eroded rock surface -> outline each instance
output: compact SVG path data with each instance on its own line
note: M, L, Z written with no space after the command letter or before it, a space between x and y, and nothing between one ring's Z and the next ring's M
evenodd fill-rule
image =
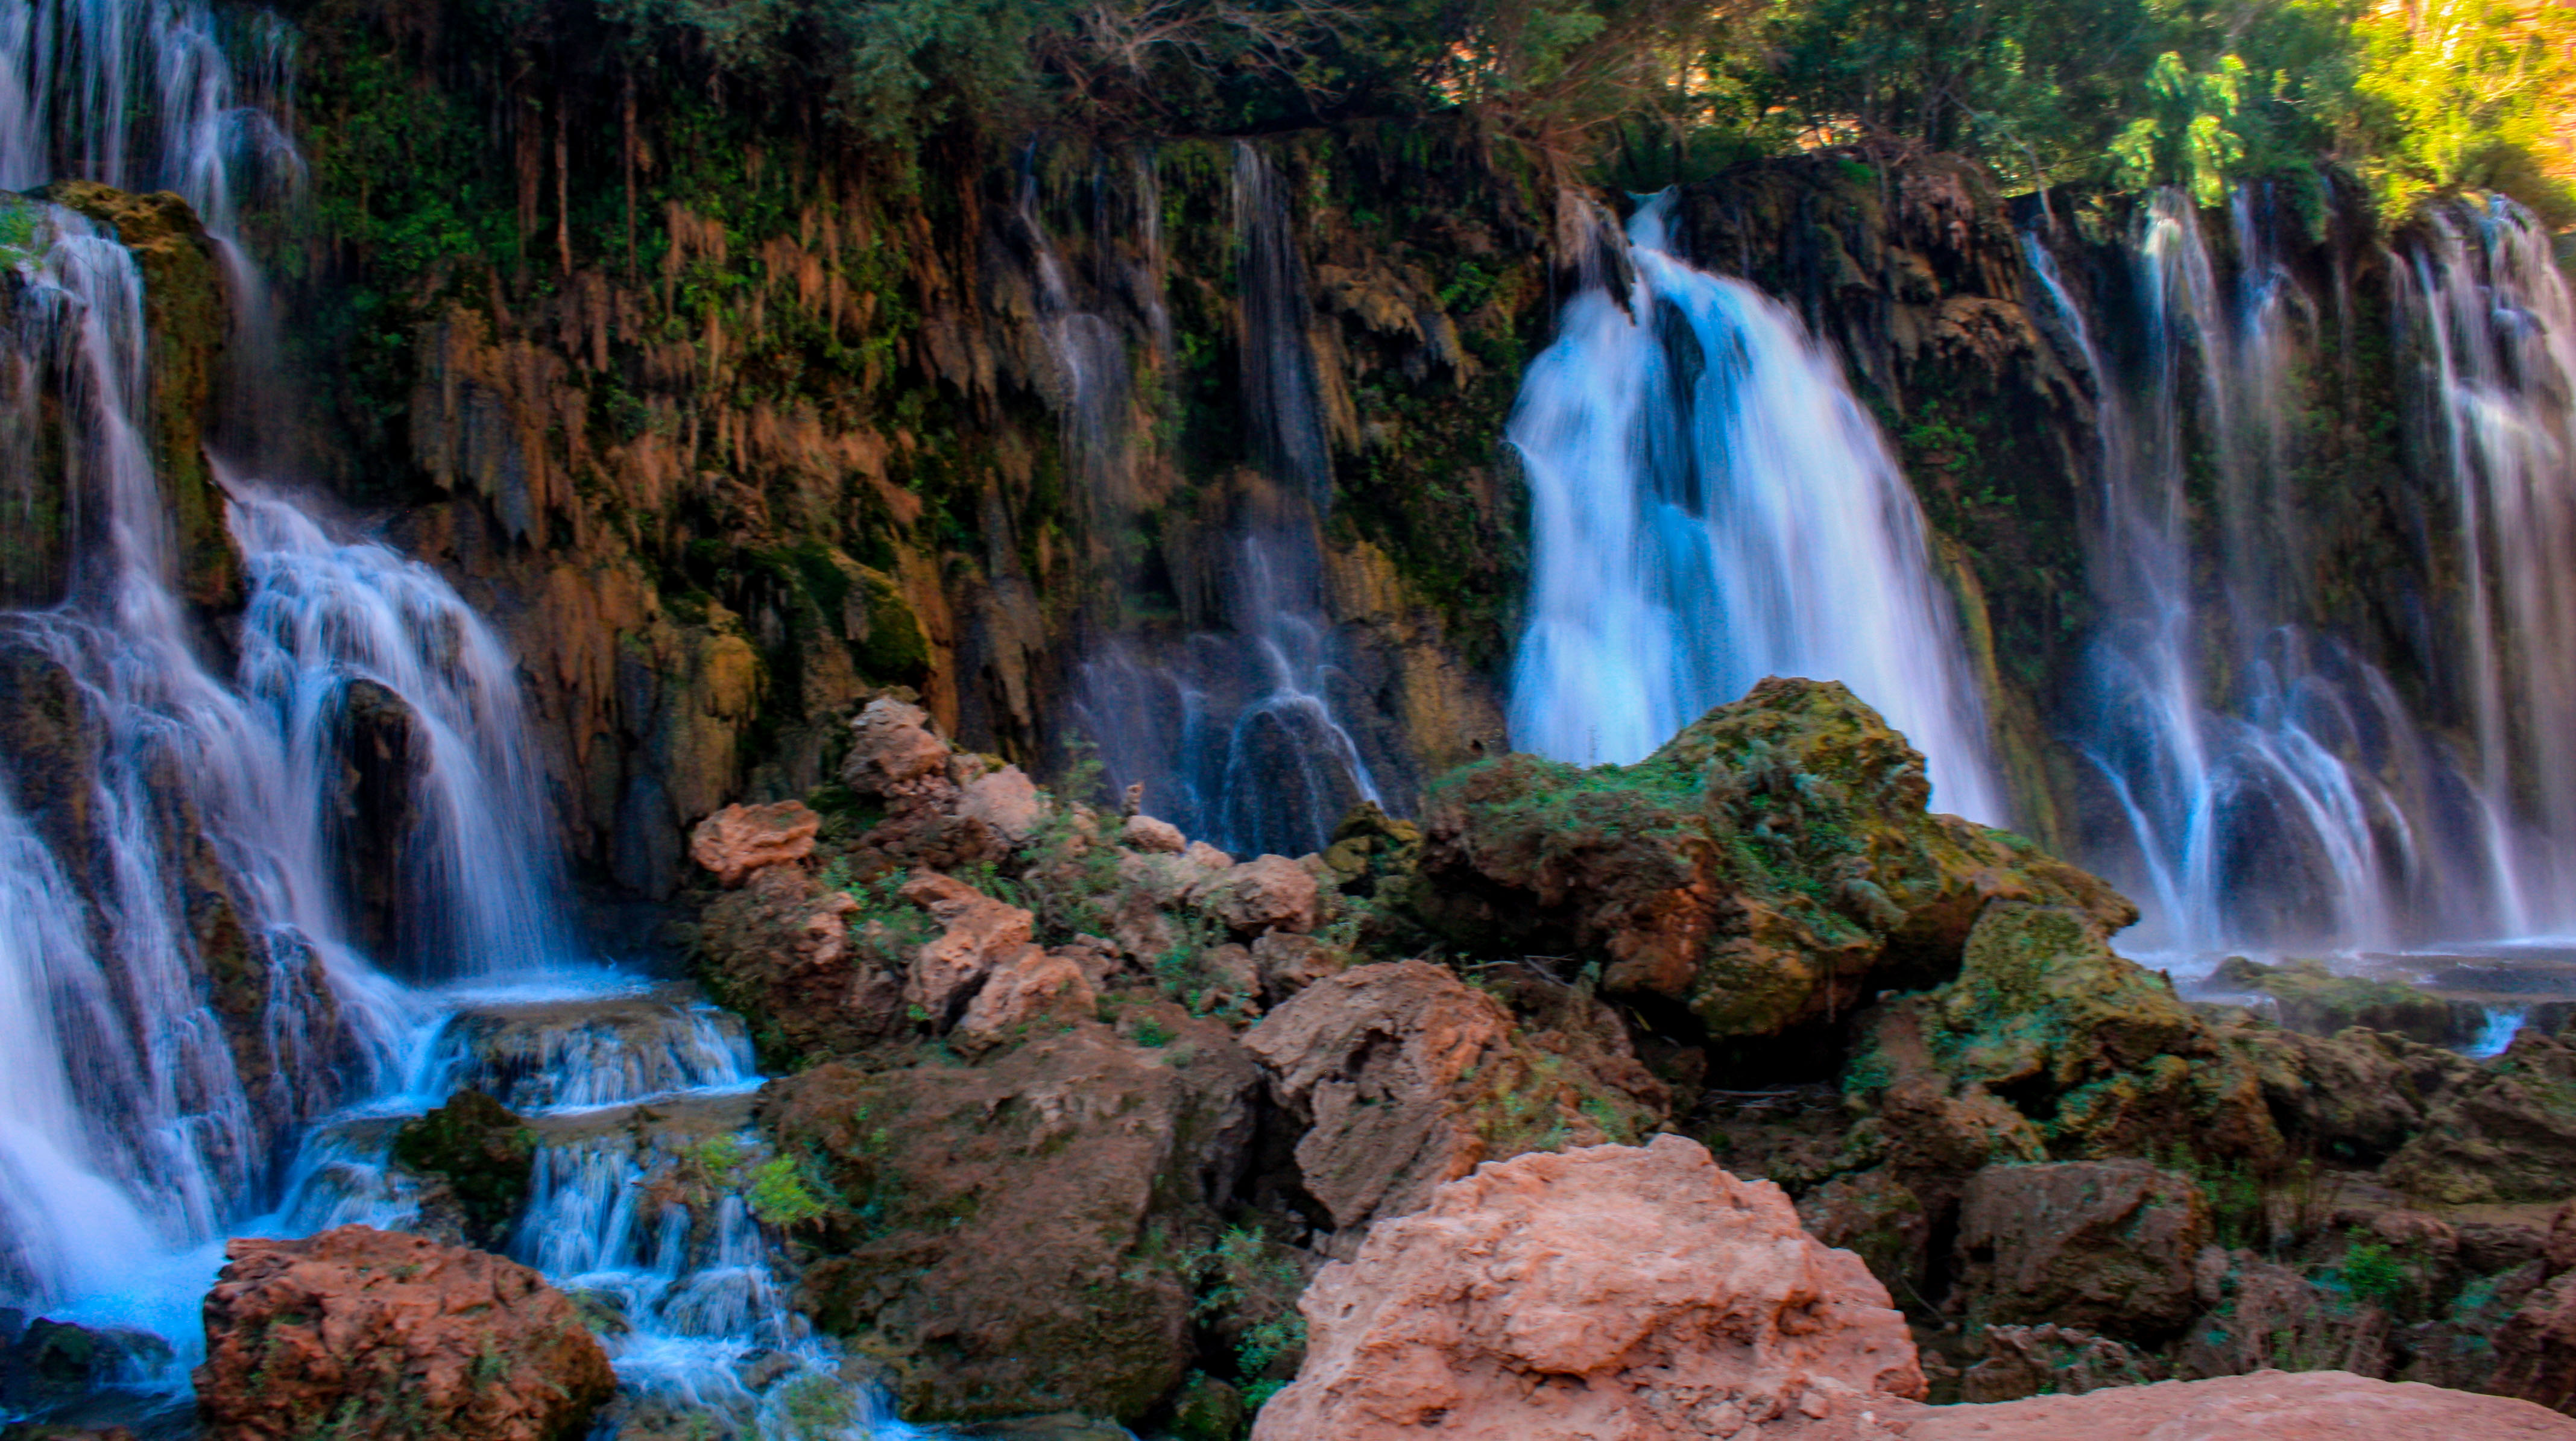
M1561 1441L1613 1435L1627 1441L1732 1436L1760 1422L1854 1413L1869 1395L1920 1396L1925 1385L1903 1322L1859 1259L1807 1237L1779 1188L1726 1175L1696 1143L1665 1135L1646 1147L1608 1146L1514 1158L1440 1187L1424 1210L1376 1225L1354 1260L1326 1267L1300 1305L1309 1325L1309 1354L1296 1382L1267 1403L1253 1429L1254 1441L1372 1441L1435 1434L1485 1441Z
M791 800L756 806L730 805L703 819L691 834L690 855L697 865L714 873L720 884L729 889L741 885L756 869L800 861L812 853L821 818L801 802Z
M2098 1390L2075 1396L2047 1396L2005 1403L1890 1412L1889 1430L1908 1441L2255 1441L2569 1441L2576 1436L2576 1421L2522 1401L2408 1383L2389 1383L2337 1371L2290 1373L2267 1371L2246 1376Z
M227 1246L228 1263L204 1305L209 1359L193 1373L201 1410L214 1441L301 1441L328 1433L393 1441L559 1441L579 1434L616 1385L606 1356L567 1299L526 1266L490 1254L361 1226L345 1226L302 1240L235 1240Z

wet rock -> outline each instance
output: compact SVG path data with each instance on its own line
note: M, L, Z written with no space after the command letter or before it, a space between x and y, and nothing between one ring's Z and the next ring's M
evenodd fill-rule
M1095 1020L1038 1032L972 1067L938 1061L874 1073L836 1062L770 1085L762 1109L783 1150L817 1157L840 1204L818 1225L801 1301L819 1323L888 1362L905 1414L922 1419L977 1419L1069 1408L1133 1421L1178 1386L1191 1363L1189 1251L1213 1234L1245 1164L1259 1074L1225 1027L1158 1004L1147 1014L1161 1045L1126 1044Z
M146 1332L84 1326L0 1308L0 1414L40 1414L76 1404L109 1387L148 1383L172 1361L170 1343Z
M2272 967L2241 957L2230 957L2212 972L2206 984L2209 989L2262 993L2275 999L2283 1026L2314 1036L2331 1036L2353 1026L2400 1035L2426 1045L2466 1043L2478 1034L2484 1019L2483 1007L2450 1002L2399 983L2336 974L2324 961L2294 958Z
M1321 890L1314 874L1298 861L1273 854L1232 866L1195 884L1189 898L1194 905L1238 934L1253 936L1275 931L1306 933L1316 929L1321 915Z
M506 1240L511 1224L526 1201L533 1173L535 1138L523 1119L486 1094L468 1089L457 1093L441 1106L404 1123L395 1134L391 1150L394 1162L417 1175L444 1185L461 1212L464 1239L477 1246L496 1247Z
M2386 1179L2412 1194L2445 1203L2556 1201L2576 1193L2576 1045L2525 1027L2503 1053L2452 1085L2426 1108L2423 1129L2383 1168Z
M1758 1035L1856 1008L1878 987L1937 982L1955 970L1971 927L1990 901L2009 900L2065 905L2106 933L2135 919L2135 909L2101 882L2008 836L1924 809L1930 792L1920 756L1839 683L1765 679L1745 699L1711 712L1637 766L1582 768L1518 754L1472 764L1433 784L1426 796L1419 881L1408 892L1426 921L1471 951L1574 952L1605 958L1607 989L1650 993L1684 1002L1712 1036Z
M924 870L902 887L903 898L923 907L942 928L939 935L923 944L916 954L903 992L906 1004L920 1007L936 1023L945 1023L997 967L1017 970L1040 964L1032 958L1035 917L1030 911L997 901L945 875Z
M1407 961L1359 967L1308 985L1275 1009L1244 1037L1244 1044L1267 1070L1276 1100L1307 1127L1295 1150L1304 1186L1345 1231L1419 1208L1437 1185L1464 1175L1480 1161L1541 1149L1639 1138L1655 1121L1646 1108L1575 1061L1534 1046L1502 1005L1429 962Z
M788 1064L801 1057L848 1053L888 1039L909 1029L902 992L916 952L935 927L927 915L909 904L864 918L858 900L846 892L825 886L799 866L769 866L756 871L741 889L720 895L700 916L697 972L717 1000L747 1017L763 1052L773 1063Z
M2196 1310L2194 1262L2212 1234L2208 1202L2192 1182L2142 1162L2123 1160L1992 1166L1971 1177L1962 1195L1957 1243L1960 1294L1970 1320L1984 1324L2053 1323L2148 1340L2180 1331Z
M1989 1326L1980 1336L1986 1358L1969 1367L1961 1379L1961 1399L1973 1403L2009 1401L2042 1394L2081 1394L2110 1387L2141 1385L2162 1379L2160 1367L2128 1345L2076 1328L2045 1324L2034 1326Z
M2074 1437L2104 1441L2392 1441L2568 1441L2576 1436L2576 1423L2526 1402L2408 1383L2388 1383L2329 1369L2300 1374L2271 1371L2239 1377L2094 1390L2079 1396L2047 1396L2001 1404L1892 1410L1885 1417L1907 1441L2065 1441Z
M1860 1260L1807 1237L1778 1187L1730 1177L1695 1143L1667 1135L1644 1147L1597 1147L1494 1164L1438 1188L1424 1210L1375 1225L1354 1260L1327 1266L1300 1304L1309 1326L1309 1353L1296 1381L1262 1408L1254 1441L1368 1441L1438 1432L1475 1438L1613 1436L1646 1441L1729 1434L1782 1415L1830 1415L1844 1397L1919 1396L1925 1385L1903 1322Z
M2265 1101L2286 1137L2327 1156L2374 1163L2388 1158L2422 1129L2435 1102L2478 1072L2475 1064L2457 1053L2388 1034L2355 1028L2324 1039L2265 1025L2237 1012L2213 1026L2223 1048L2253 1067Z
M429 761L429 740L412 708L394 692L375 681L351 679L341 695L337 739L341 778L336 834L342 884L354 904L355 940L378 957L409 957L414 953L413 918L406 914L405 880L413 863L409 844L419 823L416 799L420 780Z
M791 800L756 806L730 805L700 821L690 837L690 855L697 865L714 873L719 883L728 889L740 886L754 872L765 867L800 862L812 853L822 818L801 802Z
M616 1386L605 1355L566 1299L531 1269L496 1256L360 1226L345 1226L302 1240L232 1240L227 1264L204 1305L209 1359L194 1372L200 1408L213 1441L292 1441L333 1432L392 1440L471 1437L499 1441L559 1441L577 1435Z

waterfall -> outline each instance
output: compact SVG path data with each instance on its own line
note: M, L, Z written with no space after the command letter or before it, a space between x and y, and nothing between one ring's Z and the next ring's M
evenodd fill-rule
M2124 368L2096 342L2092 298L2076 292L2041 237L2025 236L2025 256L2074 362L2095 379L2101 446L2088 545L2092 582L2103 611L2073 740L2104 783L2119 839L2086 859L2149 901L2144 944L2197 953L2247 946L2385 947L2438 936L2517 934L2546 921L2531 898L2551 892L2569 829L2552 748L2514 749L2506 734L2561 734L2576 687L2559 684L2576 631L2561 574L2575 557L2564 490L2567 396L2565 289L2547 262L2546 235L2495 205L2466 233L2447 212L2410 262L2396 265L2398 323L2420 352L2433 429L2432 478L2455 492L2465 590L2460 676L2478 720L2477 763L2466 765L2384 673L2325 623L2299 487L2308 455L2299 372L2320 360L2321 307L2283 258L2270 196L2249 184L2228 202L2229 276L2187 198L2161 191L2141 206L2130 245L2138 359ZM2199 484L2210 487L2209 526L2193 529ZM2524 258L2531 235L2541 236L2536 269Z
M1344 712L1352 690L1325 605L1320 526L1332 492L1331 452L1308 324L1312 311L1289 198L1260 148L1238 141L1233 176L1233 215L1240 287L1239 378L1243 427L1256 468L1232 479L1226 540L1208 564L1213 601L1198 628L1176 640L1115 633L1095 648L1080 677L1079 721L1097 745L1112 785L1143 784L1145 809L1231 852L1297 854L1319 850L1352 804L1386 799Z
M1589 284L1566 306L1557 339L1528 369L1506 436L1523 461L1532 499L1533 583L1511 684L1510 721L1515 746L1582 764L1637 761L1711 707L1737 698L1766 674L1842 680L1924 752L1941 808L1998 823L2008 810L1990 767L1981 703L1947 594L1935 579L1921 511L1873 422L1847 388L1838 365L1785 309L1742 281L1698 271L1671 251L1668 192L1641 205L1626 231L1633 276L1623 292L1606 278Z

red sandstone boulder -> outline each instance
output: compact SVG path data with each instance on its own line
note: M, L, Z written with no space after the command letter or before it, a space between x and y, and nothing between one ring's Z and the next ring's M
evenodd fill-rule
M861 795L895 798L914 797L950 788L946 768L952 749L930 729L929 714L920 707L882 696L866 705L852 723L852 744L844 759L841 774L844 784Z
M1327 1266L1300 1303L1310 1331L1300 1376L1261 1411L1253 1441L1398 1441L1432 1433L1465 1441L1572 1441L1580 1436L1652 1441L1736 1435L1783 1416L1794 1426L1860 1413L1870 1396L1920 1396L1925 1385L1904 1322L1858 1258L1807 1237L1779 1187L1728 1176L1697 1143L1666 1135L1645 1147L1598 1147L1489 1165L1438 1189L1426 1210L1375 1225L1354 1261Z
M946 1020L958 1001L998 967L1018 969L1026 953L1039 950L1032 941L1035 917L1029 910L1005 904L947 876L925 870L901 888L902 897L924 907L943 928L942 934L920 947L906 985L905 1000L922 1007L935 1019Z
M214 1441L298 1441L321 1435L364 1436L373 1441L552 1441L578 1435L616 1387L607 1357L566 1298L529 1267L486 1253L353 1224L300 1240L235 1240L227 1246L228 1263L204 1305L209 1359L193 1373L202 1412Z
M740 886L756 869L799 861L812 853L821 818L801 802L791 800L756 806L730 805L704 818L691 835L691 857L698 865L716 874L719 883L729 889Z
M1240 934L1255 935L1275 930L1299 933L1314 931L1321 917L1322 893L1315 874L1298 861L1275 855L1264 855L1217 873L1193 887L1190 898L1202 911Z
M1880 1410L1875 1427L1841 1432L1855 1441L1900 1437L1905 1441L2576 1441L2576 1422L2526 1402L2411 1383L2387 1383L2337 1371L2290 1373L2266 1371L2244 1376L2097 1390L2076 1396L2046 1396L2000 1404L1932 1408L1898 1407Z

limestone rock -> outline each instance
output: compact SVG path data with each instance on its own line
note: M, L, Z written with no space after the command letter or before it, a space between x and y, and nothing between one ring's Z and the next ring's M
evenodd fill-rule
M1720 1170L1697 1143L1665 1135L1645 1147L1609 1146L1515 1158L1439 1187L1424 1210L1377 1224L1353 1260L1328 1266L1302 1299L1310 1346L1297 1380L1263 1407L1253 1441L1393 1441L1430 1432L1467 1441L1558 1441L1611 1436L1637 1441L1724 1436L1785 1414L1829 1415L1841 1397L1921 1395L1924 1384L1904 1322L1858 1257L1826 1248L1801 1231L1786 1196L1767 1182L1742 1182Z
M566 1299L533 1270L500 1257L361 1226L345 1226L302 1240L236 1239L227 1245L228 1264L204 1304L209 1359L194 1372L200 1407L214 1441L295 1441L332 1431L390 1441L472 1438L482 1441L557 1441L578 1435L616 1386L606 1356Z
M2503 1053L2467 1075L2426 1108L2424 1129L2389 1162L2384 1175L2408 1190L2445 1203L2556 1201L2576 1193L2576 1107L2567 1101L2576 1091L2576 1046L2526 1026Z
M2270 1370L2240 1377L2095 1390L2079 1396L2045 1396L2002 1404L1892 1410L1882 1416L1907 1441L2254 1441L2568 1441L2576 1441L2576 1422L2526 1402L2410 1383L2391 1383L2329 1370L2292 1374Z
M476 1245L495 1245L503 1240L526 1197L533 1174L535 1142L523 1119L483 1092L468 1090L458 1092L441 1106L402 1124L391 1145L393 1160L415 1174L441 1183L453 1193L462 1212L465 1238Z
M2194 1261L2212 1234L2207 1201L2192 1182L2142 1162L2123 1161L1991 1166L1970 1179L1963 1194L1958 1231L1959 1283L1971 1319L1990 1324L2054 1322L2129 1338L2178 1332L2195 1311Z
M1042 1020L1090 1017L1098 1005L1096 993L1077 952L1047 951L1030 944L1019 948L993 967L971 1001L957 1030L960 1037L974 1044L991 1044L1006 1040Z
M2375 1306L2356 1306L2348 1295L2328 1292L2297 1271L2244 1250L2229 1252L2212 1246L2194 1262L2195 1287L2206 1310L2191 1326L2175 1356L2182 1375L2215 1376L2248 1374L2269 1369L2333 1368L2374 1375L2384 1369L2390 1328L2388 1313Z
M1031 963L1025 954L1037 950L1032 940L1035 920L1032 912L997 901L948 876L925 870L904 885L902 897L924 907L943 928L941 935L923 944L916 955L904 992L907 1004L923 1007L936 1022L948 1020L962 998L996 968L1018 968Z
M1295 1152L1306 1189L1346 1231L1419 1208L1438 1184L1464 1175L1479 1162L1537 1149L1636 1138L1653 1124L1644 1108L1576 1062L1533 1046L1504 1007L1434 964L1408 961L1359 967L1311 984L1283 1003L1244 1036L1244 1044L1270 1073L1273 1093L1290 1113L1308 1123ZM1603 1119L1627 1135L1608 1135Z
M1466 766L1427 791L1419 879L1410 892L1424 919L1473 954L1575 947L1606 960L1608 989L1651 993L1686 1003L1712 1036L1757 1035L1858 1008L1876 988L1934 982L1954 970L1970 929L1990 901L2017 900L2068 906L2106 933L2135 919L2135 909L2095 878L2035 851L2027 842L1925 810L1929 789L1920 756L1840 683L1765 679L1745 699L1711 712L1637 766L1584 768L1517 754Z
M870 701L852 721L852 742L841 769L842 783L861 795L891 798L925 795L950 786L945 768L952 749L931 730L929 714L921 708L887 696Z
M756 869L800 861L812 853L821 818L800 801L791 800L756 806L730 805L702 820L691 834L690 855L699 866L714 873L721 885L729 889L740 886Z
M1834 1179L1807 1192L1797 1203L1801 1222L1822 1244L1856 1253L1882 1278L1897 1277L1920 1289L1925 1277L1931 1222L1920 1199L1888 1170L1880 1168Z
M2396 1035L2356 1028L2322 1038L2261 1024L2238 1012L2213 1028L2224 1050L2254 1068L2265 1102L2287 1136L2328 1155L2366 1162L2383 1161L2423 1129L2432 1105L2478 1072L2476 1064L2456 1052L2415 1042Z
M1170 823L1147 815L1135 814L1124 818L1121 834L1122 844L1141 853L1159 853L1178 854L1184 850L1186 841L1181 831Z
M1271 931L1256 938L1249 949L1262 995L1267 1004L1276 1005L1309 985L1345 969L1349 957L1311 936L1283 931Z
M2495 1334L2495 1371L2484 1389L2529 1400L2562 1412L2576 1411L2576 1272L2567 1272L2531 1294Z
M840 1208L823 1219L804 1276L802 1304L826 1329L851 1338L892 1367L890 1382L911 1419L974 1419L1071 1409L1132 1421L1167 1395L1191 1365L1189 1252L1219 1229L1214 1206L1229 1199L1247 1160L1258 1074L1225 1027L1161 1004L1151 1012L1170 1039L1157 1048L1125 1044L1095 1020L1042 1032L971 1067L942 1062L875 1072L835 1062L770 1084L761 1106L782 1147L819 1158Z
M988 826L1008 843L1015 845L1031 838L1046 815L1047 803L1032 780L1017 765L1006 765L963 786L955 811L959 818Z
M2206 984L2211 989L2260 993L2272 997L2284 1027L2315 1036L2330 1036L2354 1026L2401 1035L2423 1044L2438 1045L2466 1042L2476 1036L2485 1015L2482 1008L2470 1003L2452 1003L2399 983L2338 974L2323 961L2294 957L2275 967L2232 956L2213 971Z
M744 1014L773 1062L850 1051L890 1038L907 1026L902 993L920 938L874 919L853 936L849 922L861 907L848 893L824 886L799 866L772 866L756 871L743 888L722 895L701 914L698 971L717 1000ZM932 923L914 911L924 933Z
M1190 900L1203 911L1240 934L1257 935L1273 931L1312 932L1319 922L1322 902L1320 887L1313 873L1294 860L1276 855L1266 855L1232 866L1197 883L1190 892Z

